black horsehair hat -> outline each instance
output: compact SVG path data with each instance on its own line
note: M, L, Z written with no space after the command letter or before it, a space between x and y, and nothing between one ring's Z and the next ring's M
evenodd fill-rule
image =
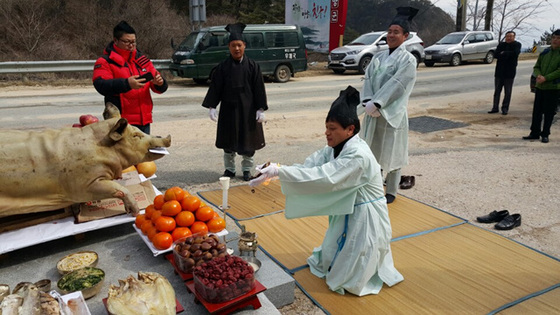
M243 40L242 34L244 29L245 29L246 25L238 22L238 23L233 24L229 24L224 28L230 33L229 38L229 42L236 40Z
M359 132L360 128L360 121L357 114L357 106L360 102L360 96L359 92L353 86L348 86L345 90L341 91L338 98L333 102L329 111L326 118L326 121L336 121L342 125L345 129L349 125L355 125L355 134Z
M410 29L410 22L418 12L419 10L415 8L411 7L399 7L395 10L397 10L397 14L394 18L390 25L398 25L402 27L404 31L404 33L408 33Z

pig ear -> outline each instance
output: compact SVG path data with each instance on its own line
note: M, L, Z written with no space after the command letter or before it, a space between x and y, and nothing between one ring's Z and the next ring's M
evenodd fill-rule
M128 124L127 120L123 118L120 118L111 129L109 132L109 136L112 140L116 142L121 140Z
M103 118L106 120L112 118L118 117L120 118L121 117L119 109L113 104L111 102L107 102L105 105L105 108L103 114Z

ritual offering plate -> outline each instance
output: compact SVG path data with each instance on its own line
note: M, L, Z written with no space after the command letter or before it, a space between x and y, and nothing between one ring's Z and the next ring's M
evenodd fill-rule
M179 239L174 242L173 249L174 262L179 270L185 273L192 273L194 267L210 261L214 258L228 256L227 251L227 246L222 242L218 236L214 234L210 235L201 235L196 233L191 236Z
M90 267L86 267L74 271L63 276L57 283L59 289L65 294L78 291L81 291L85 299L92 297L100 291L105 277L104 271L98 268Z
M60 259L57 263L57 269L60 274L64 275L73 271L86 267L96 267L98 260L98 254L93 251L81 251L74 253L70 254Z

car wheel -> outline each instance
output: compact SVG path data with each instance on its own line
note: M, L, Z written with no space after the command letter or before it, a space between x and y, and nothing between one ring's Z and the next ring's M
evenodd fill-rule
M193 78L193 81L198 84L202 84L200 85L206 84L208 83L208 79L207 78L205 79L197 78Z
M461 56L458 54L454 54L451 59L450 64L452 66L459 66L461 63Z
M359 63L358 70L359 74L364 74L371 61L371 56L366 56L362 58Z
M290 68L286 65L279 65L276 69L274 73L274 78L276 82L283 83L288 82L291 76L291 72Z
M491 51L489 51L486 55L485 60L484 58L484 63L489 64L491 64L493 62L494 58L494 53Z
M432 67L434 66L434 62L432 62L424 61L425 66L428 67Z
M332 69L335 74L343 74L345 71L345 69Z

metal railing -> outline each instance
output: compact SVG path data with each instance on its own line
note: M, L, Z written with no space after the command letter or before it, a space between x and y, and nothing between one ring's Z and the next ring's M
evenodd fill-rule
M79 72L92 71L96 60L64 60L62 61L27 61L5 62L0 62L0 74L10 74L41 73L64 72ZM169 66L172 60L168 59L159 59L157 60L151 60L157 70L169 70Z

